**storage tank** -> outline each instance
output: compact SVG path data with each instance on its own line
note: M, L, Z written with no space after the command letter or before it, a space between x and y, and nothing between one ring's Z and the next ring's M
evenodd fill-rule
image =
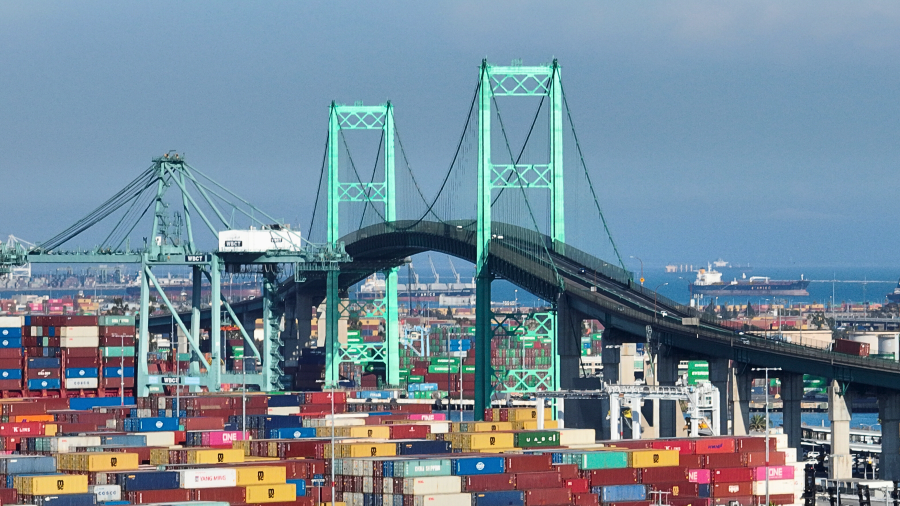
M898 353L898 333L893 333L889 334L878 334L878 354L886 354L893 353L895 361L900 357Z
M869 354L873 354L882 353L877 349L879 342L878 335L875 334L863 333L851 335L849 339L853 341L861 343L865 343L869 345Z

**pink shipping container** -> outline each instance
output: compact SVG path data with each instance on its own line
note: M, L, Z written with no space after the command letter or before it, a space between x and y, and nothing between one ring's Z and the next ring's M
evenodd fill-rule
M736 452L735 438L704 438L695 442L695 450L697 454L709 454L732 453Z
M768 476L769 480L790 480L794 479L795 468L791 466L771 466L767 467L757 467L753 469L753 481L765 481L766 477L766 471L768 468Z
M244 439L244 434L240 431L212 431L208 432L204 432L202 436L202 444L205 446L224 446L231 447L233 441L240 441Z
M447 419L445 414L439 413L433 414L410 414L408 417L409 420L420 421L444 421Z
M709 484L711 479L711 470L707 469L689 469L688 472L688 481L692 483L703 484Z

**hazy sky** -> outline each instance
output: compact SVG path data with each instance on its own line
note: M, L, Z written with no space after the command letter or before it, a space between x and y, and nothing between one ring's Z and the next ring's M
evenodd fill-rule
M171 149L186 153L190 162L277 216L307 223L321 160L329 101L377 103L392 99L408 154L416 167L447 167L466 112L482 57L503 65L518 57L527 64L559 59L578 132L611 229L624 256L640 255L646 263L700 262L720 256L736 262L815 265L896 265L900 251L897 204L900 140L900 2L571 2L0 2L0 177L3 183L0 235L11 233L34 241L48 238L87 212L148 166L151 158Z

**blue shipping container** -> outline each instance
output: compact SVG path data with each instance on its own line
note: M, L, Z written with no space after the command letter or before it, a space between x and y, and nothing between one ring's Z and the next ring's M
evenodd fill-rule
M306 481L303 479L287 479L285 483L291 484L295 484L296 488L296 496L300 497L306 495Z
M99 369L97 368L67 368L65 372L67 378L97 378Z
M29 390L56 389L60 389L61 385L60 379L33 379L28 381L27 385Z
M122 486L123 492L127 492L151 490L179 489L179 473L174 471L150 471L147 472L118 473L118 484Z
M612 486L602 486L600 493L600 501L604 503L611 502L633 502L646 500L647 496L647 487L644 485L614 485Z
M141 435L112 435L108 436L101 436L101 440L102 444L107 445L132 446L146 446L146 440L147 436Z
M154 417L146 418L129 418L124 420L125 424L124 428L126 431L137 432L175 431L179 430L179 418Z
M269 429L269 437L273 439L291 439L312 438L316 438L316 429L313 427L305 427L301 428L287 428Z
M121 377L124 368L124 377L134 377L134 367L126 367L122 368L118 367L104 367L103 372L104 378Z
M0 348L22 348L22 339L20 338L4 337L0 339Z
M0 379L7 380L22 380L22 371L19 369L2 369L0 372Z
M115 397L76 398L69 398L69 408L73 410L90 410L94 407L111 406L118 406L122 405L122 399L117 396ZM124 397L124 405L129 406L135 405L134 397Z
M29 474L56 473L56 461L55 457L49 456L32 456L10 455L5 455L0 458L0 474L16 475Z
M710 484L700 484L698 487L698 496L702 498L710 498L711 496L711 488Z
M78 493L76 494L55 495L47 496L36 496L41 499L34 501L43 506L92 506L97 504L96 495L92 493Z
M361 399L389 399L393 397L393 393L390 391L379 391L376 390L372 391L360 391L356 392L356 398Z
M22 337L22 331L21 327L5 327L0 329L0 337L11 338Z
M302 404L303 395L289 394L291 395L269 395L267 407L289 407L298 406Z
M472 493L472 506L524 506L525 502L524 495L524 491L513 490L509 491L500 491L478 492Z
M455 459L453 465L453 474L462 476L469 475L494 474L501 474L505 472L504 457L488 457L486 458L467 458Z
M397 443L397 455L422 455L427 454L450 453L451 445L449 441L433 441L424 440L420 441L409 441L401 443Z

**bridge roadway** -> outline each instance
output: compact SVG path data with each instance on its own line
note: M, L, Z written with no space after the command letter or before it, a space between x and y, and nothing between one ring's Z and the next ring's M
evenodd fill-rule
M891 389L900 387L900 364L884 360L858 357L783 342L738 332L712 323L708 318L703 318L698 326L682 324L682 317L703 317L696 309L677 304L633 282L627 272L568 245L551 245L548 237L521 228L513 230L509 225L499 225L504 231L503 239L494 239L491 244L490 270L496 275L546 300L563 302L586 318L597 319L609 328L619 330L634 337L636 342L643 342L647 324L653 328L653 335L663 345L692 354L732 360L758 367L778 367L785 371L831 378L842 382ZM428 251L442 252L471 262L475 260L475 231L472 222L446 223L422 222L397 222L392 226L380 224L367 227L344 237L346 251L355 261L344 269L339 280L343 290L373 273L392 266L402 265L406 257ZM312 276L297 285L291 280L280 287L286 296L298 290L310 295L316 301L325 299L324 277ZM262 301L257 298L231 304L238 314L261 315ZM533 251L542 243L547 246L563 282L562 291L555 273L549 262L534 259ZM151 328L162 329L171 327L170 316L151 317ZM208 311L204 311L202 319L208 322ZM187 324L189 314L183 314Z
M711 382L718 383L723 403L730 403L736 433L746 430L737 420L749 418L749 371L753 368L781 368L773 377L812 375L831 379L842 394L850 389L866 391L897 402L882 402L882 420L900 421L900 414L883 413L887 404L900 404L900 364L886 360L862 358L740 333L719 325L693 308L680 305L634 283L630 273L568 245L552 243L547 236L525 229L497 223L493 230L503 230L491 241L489 264L492 273L546 300L555 301L560 309L560 322L564 331L567 320L571 325L558 344L562 371L577 371L580 354L580 319L598 319L609 329L604 338L608 342L645 342L647 325L652 328L652 347L659 351L658 378L661 385L674 382L675 367L680 359L697 358L710 360ZM410 255L430 251L442 252L474 263L476 252L476 232L474 222L402 221L368 226L342 238L353 263L342 269L339 283L343 290L374 272L402 264ZM313 275L301 283L287 282L281 287L282 295L288 300L301 294L315 304L325 298L325 278ZM792 444L799 447L800 402L803 392L796 399L786 398L787 403L796 405L796 414L785 416L785 427ZM253 299L233 304L235 312L255 318L261 312L261 301ZM574 388L585 384L563 375L560 379L561 388ZM156 317L151 320L153 327L169 328L169 317ZM900 459L898 455L896 465L881 466L900 479ZM604 349L604 367L617 367L618 358L608 360ZM660 419L660 436L669 432L663 415ZM684 325L682 318L699 318L699 325ZM734 394L736 384L746 385L746 394ZM729 409L723 409L722 430L727 427ZM729 369L725 372L715 370L722 364ZM552 265L546 258L545 247L553 261ZM735 381L736 375L743 375L744 381ZM831 426L840 428L843 419ZM899 436L892 447L900 445Z

